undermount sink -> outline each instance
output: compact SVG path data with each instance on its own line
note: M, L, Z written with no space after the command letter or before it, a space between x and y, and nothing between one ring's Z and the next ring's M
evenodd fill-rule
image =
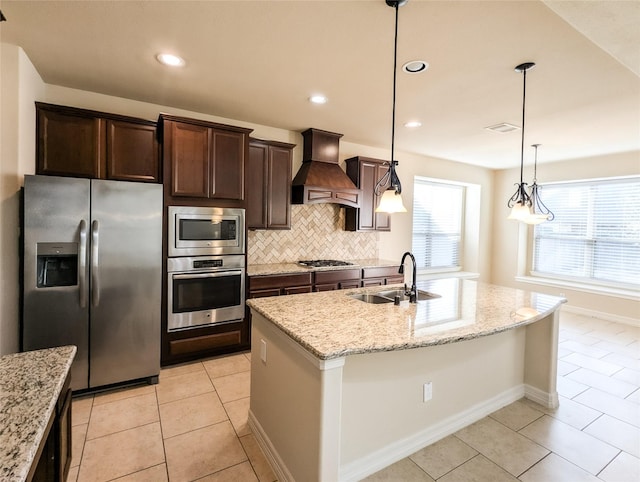
M393 303L396 297L398 297L399 301L405 301L409 300L409 295L405 294L405 291L401 289L395 290L385 290L374 293L356 294L348 295L357 300L373 304ZM418 290L417 293L416 301L424 301L441 297L440 295L420 290Z
M401 288L396 290L388 290L377 292L376 295L391 299L392 301L397 295L400 299L400 301L408 300L409 296ZM421 290L416 290L416 301L423 301L441 297L440 295L433 293Z
M392 303L394 300L374 294L354 294L349 296L355 299L368 303L375 304Z

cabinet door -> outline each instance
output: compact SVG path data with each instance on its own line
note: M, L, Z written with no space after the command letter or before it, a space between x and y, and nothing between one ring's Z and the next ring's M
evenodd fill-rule
M375 211L380 201L381 196L376 196L374 192L372 203L372 210L374 218L374 222L375 230L380 231L390 231L390 213L376 213ZM373 184L374 188L376 183L388 171L389 167L387 165L379 164L375 164L375 174Z
M227 131L212 130L212 136L213 140L212 149L212 157L211 176L209 197L223 199L244 200L244 162L246 134L242 133Z
M68 112L37 108L37 161L36 174L55 175L94 178L104 177L105 171L104 123L100 118L78 115Z
M373 191L375 184L379 178L376 177L378 164L366 161L360 162L360 188L363 189L363 195L361 201L358 229L362 231L375 230L375 217L376 197Z
M267 229L291 229L291 224L290 216L291 208L291 189L292 153L291 149L273 146L270 146L268 151L267 206Z
M265 144L252 142L249 146L249 154L247 159L246 172L246 219L247 228L252 229L267 228L267 198L266 191L268 146Z
M155 182L160 181L159 166L159 152L155 126L121 121L107 120L107 179L119 180Z
M211 150L210 129L204 126L175 122L169 122L172 139L171 158L172 175L171 180L171 192L173 196L198 197L207 198L209 194L209 184L210 180L209 169Z

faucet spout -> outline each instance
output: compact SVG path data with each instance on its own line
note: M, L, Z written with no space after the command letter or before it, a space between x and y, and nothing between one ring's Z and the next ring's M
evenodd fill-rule
M414 255L410 252L405 252L402 257L399 269L399 273L404 273L404 265L406 257L409 256L412 262L412 282L410 290L407 290L407 286L405 282L405 294L409 296L409 301L414 304L417 300L417 293L416 282L417 272L416 263Z

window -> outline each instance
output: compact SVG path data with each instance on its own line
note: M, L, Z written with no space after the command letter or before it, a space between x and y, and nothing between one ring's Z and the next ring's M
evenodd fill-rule
M413 223L412 251L415 257L418 268L433 270L456 270L461 268L462 232L464 207L465 203L465 186L451 183L430 181L422 178L415 178L414 185Z
M536 226L534 230L533 257L533 271L535 275L613 286L638 285L640 278L640 177L551 184L541 188L541 198L555 215L555 219Z

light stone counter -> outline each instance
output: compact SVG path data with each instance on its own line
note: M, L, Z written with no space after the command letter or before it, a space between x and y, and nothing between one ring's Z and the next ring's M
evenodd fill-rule
M76 352L75 345L13 354L0 357L0 479L4 482L26 480L30 469L35 460L38 448L43 440L48 422L54 415L56 405Z
M556 386L559 312L563 298L454 278L418 282L419 288L442 296L415 304L370 304L351 298L349 294L378 292L391 286L252 299L247 302L252 311L250 427L280 481L358 481L379 470L525 396L549 409L559 404Z
M361 268L376 267L399 266L399 262L375 258L367 258L365 259L353 259L343 260L352 263L351 265L314 268L305 267L296 263L281 263L259 264L249 264L247 267L247 276L259 276L281 274L306 273L306 272Z
M392 289L392 286L303 294L280 297L249 299L247 304L274 324L316 357L325 360L354 354L396 350L451 343L493 334L537 321L558 309L566 300L562 298L456 278L418 282L418 288L437 294L442 297L412 304L406 301L397 306L393 304L370 304L351 298L350 294L365 292L374 293L378 291Z

